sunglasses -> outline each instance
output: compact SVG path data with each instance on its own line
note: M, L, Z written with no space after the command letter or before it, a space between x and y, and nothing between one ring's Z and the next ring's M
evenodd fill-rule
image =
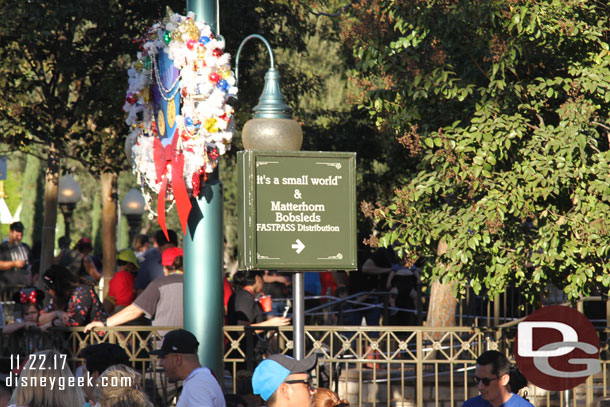
M307 385L310 390L313 390L314 388L311 378L307 379L293 380L284 381L284 383L289 384L299 384L299 383Z
M489 386L491 382L496 380L500 378L501 377L489 378L480 378L476 376L473 377L473 382L477 385L481 382L482 382L484 386Z

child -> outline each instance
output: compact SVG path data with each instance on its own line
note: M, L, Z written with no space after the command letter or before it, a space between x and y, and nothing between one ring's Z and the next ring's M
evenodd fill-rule
M1 333L10 334L24 329L37 328L44 330L51 326L51 322L40 326L38 321L42 304L44 297L44 292L38 289L30 288L24 288L13 296L13 298L16 303L21 305L23 319L3 327Z

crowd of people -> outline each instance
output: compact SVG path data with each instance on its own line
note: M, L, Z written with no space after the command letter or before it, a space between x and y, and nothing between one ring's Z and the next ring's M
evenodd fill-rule
M100 299L88 293L97 291L102 272L101 257L95 254L91 239L84 235L71 249L69 239L62 237L58 240L59 252L55 258L53 274L61 281L53 281L53 275L44 275L48 270L44 270L42 283L38 281L38 263L28 245L22 242L24 227L20 221L10 225L9 237L0 246L0 293L5 301L20 288L50 288L45 305L52 299L53 306L42 311L41 316L50 310L71 312L75 302L82 307L71 321L65 315L56 314L66 326L84 325L94 321L104 321L106 317L122 312L119 324L147 322L140 315L151 319L155 323L181 321L182 309L167 309L161 292L174 292L182 283L182 278L172 277L155 282L160 285L148 296L153 302L153 309L149 303L146 309L136 301L137 310L130 306L151 283L159 278L182 273L182 255L176 233L169 229L167 236L159 230L151 236L137 234L130 247L117 252L117 269L106 296ZM349 297L341 307L342 320L310 319L315 323L339 323L345 325L359 325L364 322L368 325L416 325L417 289L421 284L418 265L403 265L392 250L382 248L373 252L359 241L358 270L354 272L329 271L305 273L305 294L313 299L306 304L311 307L319 305L329 297ZM242 270L224 277L225 310L228 322L245 321L239 313L250 307L247 321L256 324L272 320L279 326L287 324L284 318L272 318L289 313L292 274L269 270L261 274L262 285L245 282L253 277ZM259 313L252 303L267 305L261 299L271 298L271 309ZM384 321L381 316L384 302L391 310ZM157 299L161 305L159 316L155 315ZM234 291L236 301L228 302ZM45 324L51 316L45 316L41 319ZM178 256L176 265L168 263ZM337 309L328 309L331 313L338 314ZM53 284L60 284L63 288L59 290ZM88 310L94 314L84 315ZM60 267L70 272L59 271ZM166 259L162 256L167 250Z
M69 239L59 238L60 251L51 267L44 271L40 280L29 247L22 242L24 227L19 221L10 226L9 238L0 245L0 289L17 288L12 294L18 316L13 323L3 325L2 333L14 335L26 330L44 332L53 327L85 327L85 331L129 324L160 326L182 326L184 313L181 298L183 290L183 254L175 231L157 232L152 236L137 235L130 248L120 250L117 254L116 271L103 298L98 296L102 268L100 257L95 255L90 238L82 237L71 249ZM55 350L39 351L35 341L24 351L29 355L19 367L10 371L9 375L18 374L12 389L0 388L0 406L152 406L157 396L145 391L141 374L133 370L125 351L117 345L102 343L85 347L79 354L86 362L75 373L63 362L60 369L42 369L50 362L55 367L63 355ZM359 272L306 272L305 291L319 304L326 296L349 297L355 300L345 304L343 325L413 324L417 297L414 293L420 284L418 265L404 265L390 248L368 252L361 246L358 259ZM229 325L250 325L260 341L268 339L265 328L285 326L291 323L289 314L292 283L290 274L275 271L237 270L233 275L224 277L225 323ZM181 329L162 333L165 337L155 353L159 359L160 372L172 382L183 382L177 406L205 406L248 405L237 395L223 395L220 384L212 371L200 365L197 353L199 344L193 333ZM259 395L270 406L313 405L323 407L335 407L349 404L327 389L313 389L310 372L315 366L315 357L299 361L281 354L269 355L268 350L256 356L257 367L251 377L250 392ZM484 354L477 361L476 379L481 393L480 399L466 401L465 407L486 406L485 399L495 406L498 399L502 404L527 407L512 395L519 379L510 377L506 362L497 355ZM32 382L40 383L44 374L48 384L84 379L84 386L72 386L59 392L45 391L50 387L28 386ZM388 321L382 321L380 304L388 293L394 310ZM113 382L114 386L99 386L94 383ZM40 369L31 368L38 360Z

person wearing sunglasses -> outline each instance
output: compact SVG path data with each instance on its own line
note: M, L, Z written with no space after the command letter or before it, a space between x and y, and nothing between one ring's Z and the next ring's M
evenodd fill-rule
M532 404L518 395L511 392L509 385L511 364L507 358L501 353L497 351L486 351L477 358L476 363L475 375L473 377L473 381L478 387L480 395L476 397L468 399L463 405L463 407L533 407Z
M303 360L297 360L282 354L275 354L262 361L256 368L252 377L252 381L253 393L261 396L265 400L268 407L307 407L312 406L315 389L312 384L309 372L314 369L317 359L315 355L311 355Z

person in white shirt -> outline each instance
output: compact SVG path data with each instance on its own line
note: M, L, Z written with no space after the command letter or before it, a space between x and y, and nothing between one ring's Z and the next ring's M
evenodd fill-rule
M167 333L164 337L161 348L150 353L160 357L160 363L170 381L183 380L183 389L177 403L177 407L193 407L197 406L226 407L224 396L218 381L209 368L201 366L198 358L197 351L199 344L195 336L190 331L179 329Z

